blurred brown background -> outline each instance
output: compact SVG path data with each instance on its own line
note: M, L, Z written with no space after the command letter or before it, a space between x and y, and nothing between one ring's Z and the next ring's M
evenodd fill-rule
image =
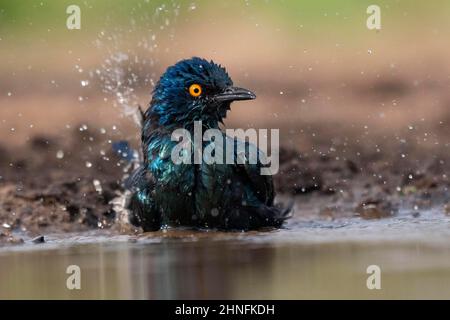
M329 147L337 145L337 152L342 151L338 143L361 144L374 148L385 142L398 142L403 139L415 145L448 148L448 127L450 103L449 22L449 3L445 1L378 1L381 11L381 31L369 30L366 25L368 1L323 1L313 4L307 1L223 1L219 3L203 1L84 1L79 3L81 10L81 30L68 30L65 25L67 1L0 1L0 70L0 140L3 145L22 145L36 133L64 137L68 127L86 124L111 131L114 125L121 138L134 140L139 132L129 115L138 103L144 106L149 102L152 86L166 67L183 58L199 56L214 60L226 66L235 83L253 89L259 97L255 102L235 104L226 123L232 127L260 127L281 128L282 143L306 151L330 152Z

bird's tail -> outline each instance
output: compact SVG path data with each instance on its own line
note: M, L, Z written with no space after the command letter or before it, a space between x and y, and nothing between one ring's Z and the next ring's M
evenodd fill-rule
M264 228L280 228L286 220L290 218L293 206L293 201L285 208L278 204L271 206L263 204L256 207L252 206L242 207L231 211L227 218L225 225L225 229L232 230L234 229L239 230L256 230Z
M292 211L294 203L292 200L287 206L288 207L283 207L280 203L273 206L268 206L264 205L259 208L258 212L259 218L257 220L261 221L261 227L276 227L278 228L282 226L285 221L289 219L292 215Z

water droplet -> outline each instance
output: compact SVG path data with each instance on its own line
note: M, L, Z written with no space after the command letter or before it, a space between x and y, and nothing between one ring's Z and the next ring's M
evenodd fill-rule
M92 163L88 161L87 160L85 164L87 168L91 168L92 167Z
M63 159L64 157L64 151L62 150L58 150L56 154L56 158L59 159Z
M219 214L219 210L217 208L213 208L211 211L211 215L214 217L217 217Z
M101 194L102 192L102 188L101 184L99 180L95 179L94 181L93 179L93 184L95 188L96 191Z

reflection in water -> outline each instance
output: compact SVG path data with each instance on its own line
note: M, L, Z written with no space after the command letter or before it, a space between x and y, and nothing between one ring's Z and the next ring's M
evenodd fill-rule
M450 252L448 248L428 246L416 244L402 245L342 243L336 244L259 244L236 240L199 239L187 242L182 240L166 239L158 243L127 242L84 244L75 246L33 250L5 251L0 253L0 298L54 298L63 299L92 298L100 299L109 298L154 299L284 298L289 299L314 298L450 298ZM382 272L382 290L367 290L366 285L366 267L372 264L380 265ZM73 264L80 265L82 274L81 290L67 290L66 285L66 267Z

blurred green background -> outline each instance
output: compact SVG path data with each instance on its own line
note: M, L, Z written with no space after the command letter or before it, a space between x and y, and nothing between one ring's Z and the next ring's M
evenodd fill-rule
M163 12L177 8L179 12L182 23L204 23L212 20L219 21L231 17L237 19L254 19L263 17L281 22L295 30L302 22L306 22L305 27L311 26L329 28L346 28L354 31L358 29L356 23L364 23L366 18L363 14L368 6L374 4L379 5L383 11L383 19L387 26L393 25L411 28L422 28L441 19L446 23L450 2L443 0L426 1L412 0L408 1L404 0L391 1L387 0L372 1L368 0L349 0L345 1L333 0L311 1L304 0L222 1L218 2L202 0L193 1L129 0L97 0L93 1L43 0L25 0L21 1L1 0L0 5L0 12L1 16L0 25L8 31L19 30L27 32L34 31L38 32L49 29L62 30L66 19L65 10L71 4L79 5L83 13L84 29L95 28L103 24L109 19L115 23L109 27L128 26L131 17L136 17L140 15L152 15L159 10ZM191 11L197 11L194 16Z

